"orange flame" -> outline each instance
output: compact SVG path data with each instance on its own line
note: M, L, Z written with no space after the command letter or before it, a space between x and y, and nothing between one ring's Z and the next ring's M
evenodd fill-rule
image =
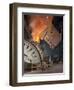
M39 43L40 41L40 40L39 36L36 36L34 41L35 41Z
M42 33L45 29L46 31L46 29L49 24L51 29L51 27L53 16L46 16L34 15L36 16L31 16L31 19L30 26L32 29L32 33L33 41L35 41L39 43L40 41L40 37L41 31Z
M39 33L35 34L37 33L32 33L33 41L37 41L35 42L40 43L40 34Z

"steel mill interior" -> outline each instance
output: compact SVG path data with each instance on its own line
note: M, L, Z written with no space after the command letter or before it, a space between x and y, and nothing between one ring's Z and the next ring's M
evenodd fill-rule
M57 15L35 15L37 14L27 15L23 14L24 22L23 27L24 27L23 31L24 29L24 46L23 44L24 48L24 50L23 54L24 52L23 68L22 67L23 74L27 73L31 74L42 73L62 73L63 71L63 16Z

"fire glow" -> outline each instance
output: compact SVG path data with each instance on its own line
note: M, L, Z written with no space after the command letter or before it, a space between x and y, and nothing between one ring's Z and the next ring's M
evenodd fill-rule
M31 16L30 22L30 26L32 29L32 35L33 41L35 41L39 43L41 38L40 36L41 32L44 32L42 31L46 30L47 27L50 26L50 30L52 25L53 16L46 16L34 15L36 16Z

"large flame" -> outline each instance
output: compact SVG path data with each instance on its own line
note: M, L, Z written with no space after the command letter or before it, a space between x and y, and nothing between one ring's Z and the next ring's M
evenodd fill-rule
M31 16L30 22L30 26L32 29L32 33L33 41L35 41L39 43L40 41L40 35L42 31L43 33L44 29L45 31L49 24L50 28L51 28L53 16L46 16L34 15L36 16Z

